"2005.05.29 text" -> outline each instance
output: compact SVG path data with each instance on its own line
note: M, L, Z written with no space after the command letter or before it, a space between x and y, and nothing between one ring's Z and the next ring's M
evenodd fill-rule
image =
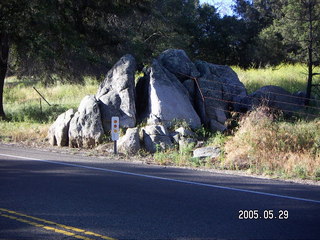
M264 211L256 210L239 210L239 213L238 218L241 220L254 220L259 219L272 220L272 219L287 220L289 217L289 211L287 210L262 210Z

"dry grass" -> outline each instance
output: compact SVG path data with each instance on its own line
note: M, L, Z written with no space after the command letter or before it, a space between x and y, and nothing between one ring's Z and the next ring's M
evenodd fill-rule
M37 141L35 142L45 141L48 132L49 126L48 124L29 123L21 122L10 122L0 121L0 140L6 142L28 142Z
M225 146L226 158L224 163L227 168L240 169L250 169L251 172L268 175L277 175L281 177L294 177L320 180L320 121L316 120L308 122L302 121L291 123L278 120L277 116L270 112L269 108L261 107L247 115L241 120L239 128L235 133L234 137L227 141Z

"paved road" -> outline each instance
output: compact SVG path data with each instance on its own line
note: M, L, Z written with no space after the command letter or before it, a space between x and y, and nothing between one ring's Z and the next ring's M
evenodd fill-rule
M0 144L0 239L161 239L320 239L320 187L247 177L229 175L130 163L122 163L99 158L86 157L20 148ZM239 219L240 212L244 218L249 216L257 219Z

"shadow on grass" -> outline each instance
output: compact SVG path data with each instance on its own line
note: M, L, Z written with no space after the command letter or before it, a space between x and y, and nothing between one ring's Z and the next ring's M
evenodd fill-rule
M60 105L44 106L40 107L39 105L27 105L8 113L7 116L8 121L22 122L41 123L47 123L54 122L59 115L64 112L68 110L70 108L67 106L58 106Z

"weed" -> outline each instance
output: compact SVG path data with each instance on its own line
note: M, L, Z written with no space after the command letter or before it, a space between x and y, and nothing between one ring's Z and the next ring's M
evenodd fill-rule
M170 161L170 158L168 156L168 151L160 151L157 147L157 150L155 154L154 155L154 159L158 164L163 165L168 165Z
M294 170L293 174L294 172L294 176L298 177L302 179L306 179L307 177L307 172L305 167L300 165L296 165L298 166L295 166Z
M172 131L181 127L183 127L190 130L190 125L186 120L180 119L173 119L170 124L169 130L171 130Z
M215 134L211 134L211 137L207 139L207 141L206 145L210 145L214 146L223 147L228 138L227 137L227 136L220 132L216 132Z
M317 168L314 173L314 180L319 181L320 181L320 168Z
M213 135L212 131L211 131L207 128L202 125L201 127L195 130L195 132L197 136L200 140L205 140L213 136Z

